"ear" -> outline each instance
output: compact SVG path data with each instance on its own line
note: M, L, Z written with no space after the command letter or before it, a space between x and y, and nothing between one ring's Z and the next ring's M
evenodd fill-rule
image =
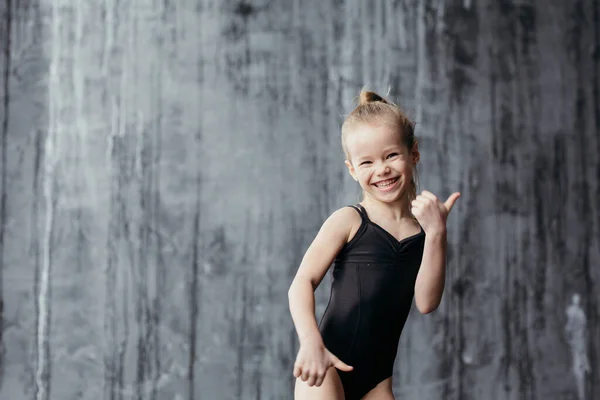
M410 156L412 160L412 165L415 166L419 163L420 159L420 154L418 146L418 141L415 140L415 142L410 152Z
M345 164L347 167L350 174L355 181L359 181L358 180L356 176L355 170L352 164L349 160L345 160Z

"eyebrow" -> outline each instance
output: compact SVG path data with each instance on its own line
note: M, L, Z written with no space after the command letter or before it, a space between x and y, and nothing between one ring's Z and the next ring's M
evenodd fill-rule
M400 150L402 149L402 145L394 145L389 147L385 149L384 148L384 152L389 152L395 150Z

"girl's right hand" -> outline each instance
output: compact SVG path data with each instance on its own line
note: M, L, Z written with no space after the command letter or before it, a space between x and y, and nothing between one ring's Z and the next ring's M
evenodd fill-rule
M294 365L294 376L301 379L303 381L307 382L308 386L321 386L326 374L331 366L343 371L352 371L353 367L346 364L326 349L322 342L313 341L307 343L301 344L298 353L296 361Z

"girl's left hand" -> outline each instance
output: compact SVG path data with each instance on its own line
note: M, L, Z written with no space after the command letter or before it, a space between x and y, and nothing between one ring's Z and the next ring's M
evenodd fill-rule
M438 233L442 233L446 231L446 222L448 214L461 194L457 192L454 193L449 196L445 203L442 203L435 195L428 191L424 190L420 195L417 195L416 199L411 202L411 211L419 223L422 227L426 234Z

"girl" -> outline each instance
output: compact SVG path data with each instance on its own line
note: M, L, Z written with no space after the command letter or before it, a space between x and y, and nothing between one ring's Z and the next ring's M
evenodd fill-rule
M428 190L417 196L414 172L420 156L414 133L414 125L396 105L387 101L375 93L363 91L360 95L359 105L348 115L342 126L342 146L346 156L345 163L351 176L360 184L364 194L363 201L355 206L345 207L336 211L326 220L304 256L288 293L290 309L300 343L293 373L296 378L295 399L337 399L393 399L391 378L400 335L414 298L418 310L424 314L434 311L440 303L445 282L446 228L447 216L460 194L455 192L443 204ZM317 325L314 310L314 292L332 263L334 263L330 300L321 322Z

